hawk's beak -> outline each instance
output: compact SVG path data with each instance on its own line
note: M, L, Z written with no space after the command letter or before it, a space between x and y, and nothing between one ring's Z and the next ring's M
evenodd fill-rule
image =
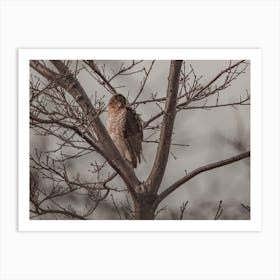
M122 106L122 103L120 102L117 103L119 108L123 107Z

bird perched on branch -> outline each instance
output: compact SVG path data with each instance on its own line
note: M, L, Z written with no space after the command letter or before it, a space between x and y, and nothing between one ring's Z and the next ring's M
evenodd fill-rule
M108 130L111 137L114 143L118 149L121 155L135 168L137 167L137 163L142 161L140 157L142 150L143 132L140 118L133 108L131 108L129 103L127 99L121 94L117 94L110 99L108 106Z

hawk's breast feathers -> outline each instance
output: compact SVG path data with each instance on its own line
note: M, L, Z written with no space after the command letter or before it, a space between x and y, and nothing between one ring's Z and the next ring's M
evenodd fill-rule
M131 163L134 168L138 167L136 166L138 161L140 164L141 159L140 157L142 150L143 133L141 121L135 110L131 108L126 98L119 94L112 97L109 102L108 111L108 130L111 137L116 146L123 157Z

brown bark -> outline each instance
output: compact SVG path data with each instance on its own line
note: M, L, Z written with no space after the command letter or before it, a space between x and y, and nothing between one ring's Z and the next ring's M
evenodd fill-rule
M135 219L144 220L151 220L155 219L155 211L160 202L182 185L199 174L215 168L230 164L250 156L250 152L245 153L197 168L168 187L159 194L158 193L165 171L168 160L174 123L178 107L187 103L177 104L178 99L177 97L179 82L180 72L182 61L171 61L169 73L165 107L164 112L160 113L163 117L158 147L152 170L146 182L142 184L136 176L133 169L122 157L112 141L108 133L86 93L79 82L62 61L56 60L50 61L57 69L58 73L53 71L38 61L30 61L30 66L47 79L56 85L65 89L76 101L87 117L92 126L94 136L91 138L85 135L76 128L68 125L67 128L73 130L98 151L108 162L122 178L131 194L134 206ZM42 120L35 116L30 117L43 123L53 123L54 120ZM146 189L143 193L137 191L140 185ZM218 74L205 88L215 81L222 74ZM56 120L56 124L65 125ZM115 92L107 85L113 93ZM237 66L233 65L231 68Z
M166 100L163 120L161 130L159 143L156 156L152 170L147 180L148 189L151 193L156 194L159 188L163 178L165 171L169 155L170 148L174 122L176 114L176 110L177 98L179 83L180 71L182 63L180 59L175 61L171 61L170 66L168 81L167 95Z
M138 220L154 220L155 218L155 212L156 208L154 202L157 198L157 196L156 195L148 194L141 194L143 195L139 195L137 199L134 200L135 219Z
M155 212L152 207L151 205L135 205L135 220L154 220L155 218Z
M99 152L122 178L127 186L131 194L135 197L136 193L135 190L140 183L134 172L133 168L124 160L115 146L102 122L101 121L88 96L78 81L63 62L59 60L51 60L52 64L56 67L59 73L54 72L42 64L38 61L30 61L30 66L44 77L54 83L68 91L71 96L75 99L91 123L97 138L92 140L95 141L95 149L97 146Z

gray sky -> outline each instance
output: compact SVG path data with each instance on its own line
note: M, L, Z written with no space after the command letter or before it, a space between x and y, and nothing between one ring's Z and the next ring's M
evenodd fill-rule
M196 109L180 111L177 115L174 127L174 142L188 144L188 147L172 146L171 150L175 157L170 155L161 190L186 174L184 170L190 171L202 165L230 157L241 152L236 147L236 143L245 149L250 149L250 106L242 106L237 109L232 107L217 108L209 110ZM213 219L219 200L223 200L224 209L223 218L240 219L249 219L248 213L241 207L240 203L250 205L250 187L249 160L246 159L236 163L201 174L182 186L162 202L162 206L167 205L169 211L161 212L158 218L170 218L172 213L179 213L179 208L184 201L189 201L185 215L185 219ZM148 99L152 93L157 93L158 97L166 95L169 67L170 61L156 61L143 92L139 100ZM204 85L229 65L229 61L219 60L196 60L187 62L187 67L190 63L198 76L202 76L200 82ZM250 66L245 73L238 77L231 86L220 93L219 100L220 104L236 101L239 101L240 96L246 96L246 89L250 94ZM142 78L142 73L131 76L123 76L113 81L113 86L124 86L116 90L126 96L132 101L139 89ZM106 105L111 95L93 79L87 71L81 70L78 76L80 82L90 96L96 92L98 96L104 96ZM156 151L156 144L143 144L143 153L146 160L137 168L136 172L140 180L145 180L151 170ZM155 105L147 104L138 106L137 111L144 122L160 110ZM73 165L73 170L78 169L85 177L90 176L90 163L93 159L89 157ZM107 71L117 70L123 62L117 61L96 61L100 68L105 65ZM96 212L92 218L99 219L108 218L101 208ZM40 145L42 138L32 136L31 148ZM102 122L107 123L107 113L105 111L101 116ZM216 98L208 99L207 105L215 104ZM55 142L48 141L47 145L55 146ZM122 185L121 181L117 179L114 183ZM149 65L151 61L146 61L144 65ZM195 105L203 104L203 102L190 104ZM150 134L146 131L144 137Z

